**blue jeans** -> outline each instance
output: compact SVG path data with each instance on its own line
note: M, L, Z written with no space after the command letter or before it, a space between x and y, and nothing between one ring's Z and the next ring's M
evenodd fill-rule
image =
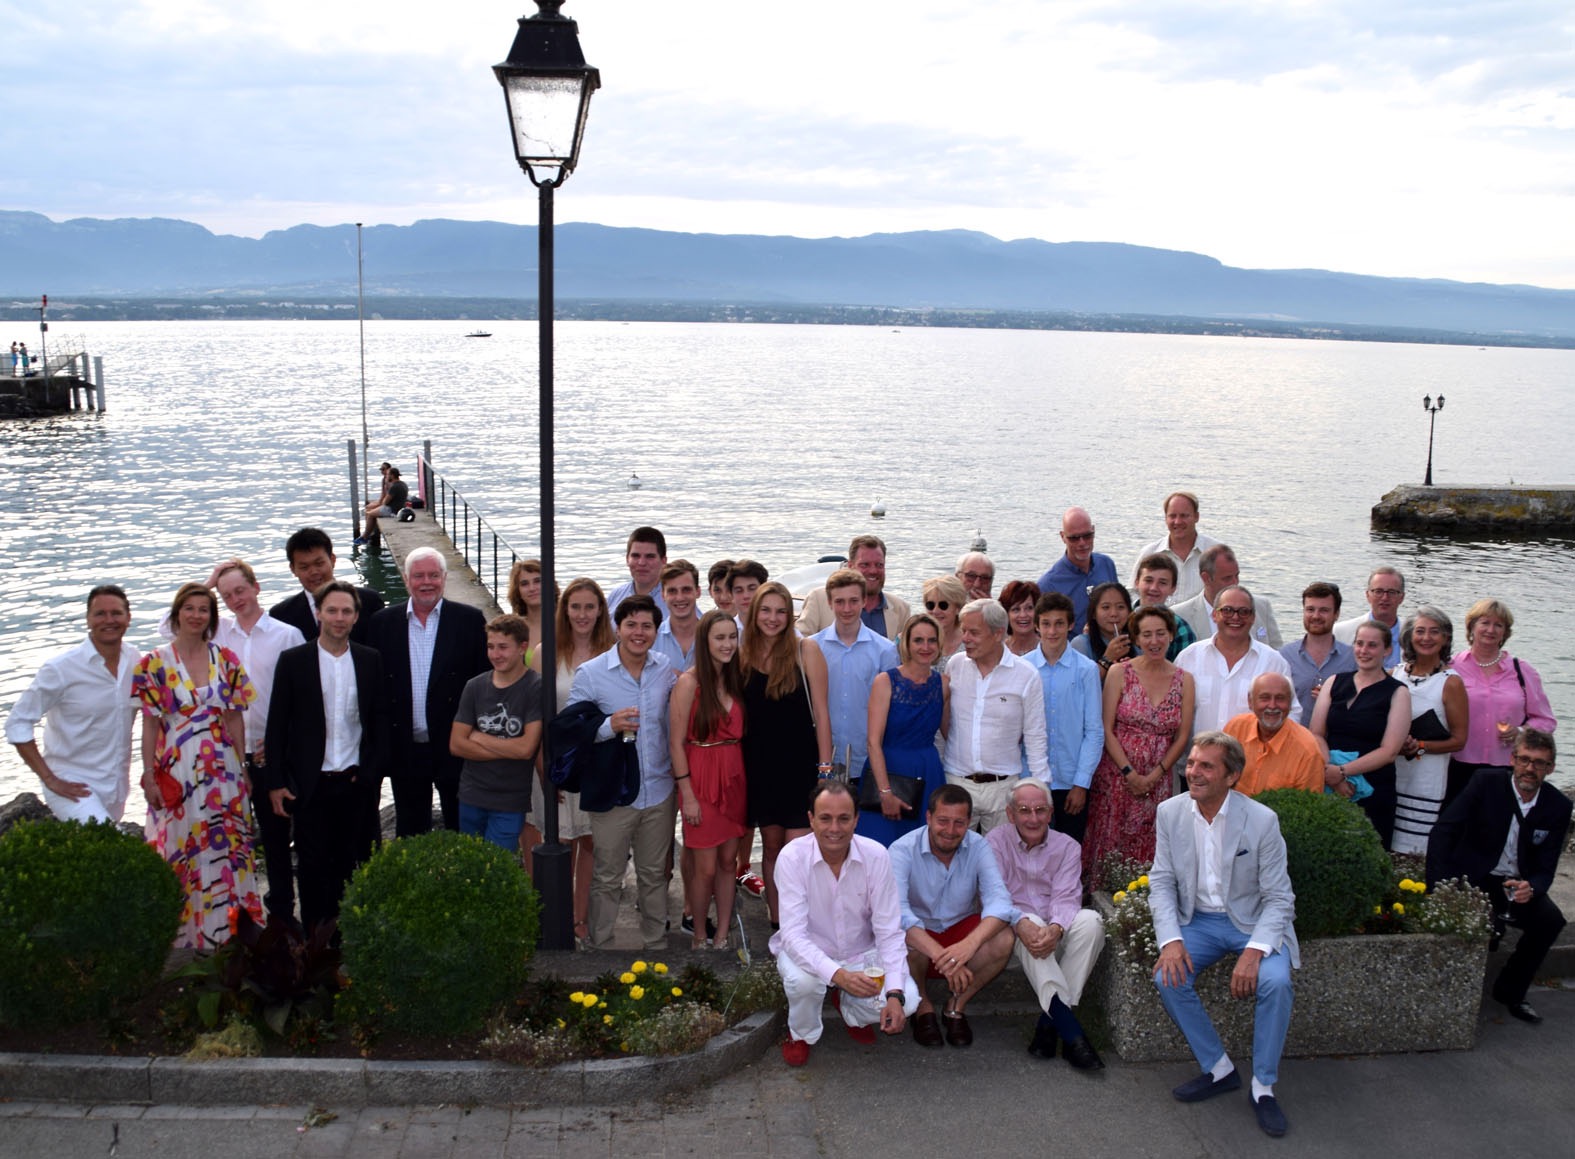
M525 813L494 810L460 803L458 809L459 831L464 834L478 836L491 843L511 852L518 853L521 835L525 820Z
M1172 987L1164 985L1157 969L1153 978L1161 1001L1185 1037L1202 1071L1209 1071L1227 1053L1193 986L1196 974L1228 954L1238 954L1247 947L1249 936L1236 928L1227 915L1199 911L1181 930L1182 940L1195 970L1182 985ZM1271 1087L1277 1079L1277 1071L1291 1017L1293 995L1289 957L1283 952L1275 952L1260 960L1253 1038L1253 1075L1261 1083Z

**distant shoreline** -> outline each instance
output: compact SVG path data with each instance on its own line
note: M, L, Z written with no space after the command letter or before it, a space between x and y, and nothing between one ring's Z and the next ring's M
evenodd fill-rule
M957 328L1169 334L1524 348L1575 349L1575 337L1443 330L1329 322L1026 310L697 302L649 300L559 299L555 315L558 320L669 322L799 325L853 325L896 328ZM273 293L230 298L169 296L99 298L83 297L50 302L50 321L56 325L108 321L278 320L283 321L349 320L357 316L354 299ZM428 320L464 323L536 320L535 299L412 297L368 297L365 312L368 320ZM14 301L0 304L0 322L37 322L37 305Z

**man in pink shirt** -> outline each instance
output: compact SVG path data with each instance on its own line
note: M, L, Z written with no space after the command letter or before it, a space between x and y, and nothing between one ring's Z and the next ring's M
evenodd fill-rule
M897 891L887 852L877 841L855 835L858 810L846 783L822 779L813 792L809 814L811 833L786 843L775 866L781 928L769 940L788 1001L788 1034L781 1051L789 1066L803 1066L822 1032L822 1010L828 986L850 1037L864 1045L874 1044L876 1023L887 1034L900 1034L918 1004L919 990L910 980Z

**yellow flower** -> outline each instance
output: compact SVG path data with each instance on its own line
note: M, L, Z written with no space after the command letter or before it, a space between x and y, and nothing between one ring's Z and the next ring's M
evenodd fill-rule
M586 1008L590 1008L596 1006L598 999L597 995L591 994L585 994L582 998L582 1003Z
M1139 887L1147 888L1150 884L1148 874L1143 874L1137 880Z
M1405 906L1401 903L1397 902L1392 904L1392 912L1397 915L1404 915L1405 911Z
M1398 887L1403 891L1411 891L1415 883L1411 878L1404 878L1398 883Z
M583 1001L584 995L582 991L575 991L568 997L572 1003L578 1004Z
M1415 881L1413 884L1413 889L1412 891L1418 894L1425 894L1428 889L1424 881Z
M1126 891L1122 890L1117 890L1112 896L1112 900L1116 903L1122 902L1128 895Z
M626 985L634 983L636 979L635 973L625 972L619 976L619 982Z
M664 974L668 973L668 967L663 963L658 962L653 965L654 972L658 974Z
M566 1023L564 1019L560 1018L557 1021L557 1026L559 1029L563 1029L566 1027Z
M603 1023L610 1026L614 1020L612 1015L608 1014L603 1015Z
M620 1043L620 1050L626 1052L630 1049L629 1045L626 1041Z
M1128 883L1126 888L1128 892L1134 891L1138 889L1140 884L1138 880L1134 879Z
M643 987L636 985L631 987L630 992L630 997L637 1001L643 998L645 991Z
M642 960L637 960L632 964L631 969L636 975L644 972L648 969L647 963Z
M1374 906L1374 914L1381 916L1382 912L1381 906Z
M607 1002L604 1000L600 1001L597 1008L605 1010L607 1007Z
M681 988L675 986L671 988L671 995L676 998L682 996L683 992Z

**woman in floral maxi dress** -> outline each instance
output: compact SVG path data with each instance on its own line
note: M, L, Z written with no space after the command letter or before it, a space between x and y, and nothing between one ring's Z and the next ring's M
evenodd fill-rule
M169 619L175 639L142 657L133 679L133 690L150 725L142 730L143 790L149 804L147 838L177 873L185 898L176 947L211 948L230 936L232 907L244 907L260 922L264 917L254 867L248 785L243 768L244 735L243 710L256 693L234 653L210 642L217 625L217 601L209 589L190 582L177 591Z

